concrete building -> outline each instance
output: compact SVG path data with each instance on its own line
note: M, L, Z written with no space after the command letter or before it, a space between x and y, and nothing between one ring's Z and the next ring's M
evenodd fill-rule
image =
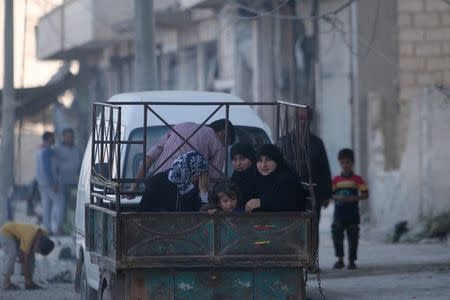
M17 107L16 111L15 148L15 183L19 185L29 184L34 178L34 153L39 147L44 130L53 130L52 121L52 116L49 105L58 102L58 94L67 87L64 76L69 74L57 71L62 65L61 61L41 61L36 56L36 42L34 29L40 17L48 12L53 6L58 4L62 0L56 0L51 3L44 1L14 1L14 66L15 70L14 83L16 90ZM3 23L4 1L0 1L0 10L2 17L0 24L0 97L1 99L3 81L4 21Z
M367 146L369 176L376 194L370 205L371 219L375 225L388 227L401 220L407 220L413 224L428 217L450 210L449 185L443 180L450 171L448 156L450 134L448 130L450 115L449 99L450 75L450 54L449 50L450 34L450 6L448 1L432 0L399 0L392 4L392 12L381 11L380 17L391 15L391 21L383 19L383 23L387 30L383 32L386 46L393 51L393 55L385 57L386 51L373 52L369 58L370 63L376 62L373 57L378 56L379 67L372 66L367 72L376 72L385 75L384 87L389 88L384 91L380 88L368 90L368 123ZM386 3L390 1L380 1Z
M314 104L316 111L316 129L325 142L334 174L339 171L336 155L341 147L353 147L357 154L357 171L367 178L374 190L369 203L363 206L371 223L390 226L401 219L402 211L408 208L408 195L399 200L395 187L389 197L383 187L390 176L397 176L396 184L416 189L412 181L398 175L408 162L403 162L408 155L406 150L419 147L420 142L408 137L414 128L409 125L415 118L414 99L423 94L423 88L450 86L450 6L443 0L395 0L360 1L320 0L320 76L316 76L321 86L315 102L311 101L308 79L311 75L311 38L313 26L309 1L249 1L229 2L210 0L171 0L155 2L159 89L179 89L212 90L230 92L248 100L268 101L278 99ZM104 100L117 93L131 91L133 86L133 0L73 0L66 2L41 18L36 29L38 58L49 60L77 60L80 65L80 81L77 92L80 111L88 119L89 100ZM406 217L413 223L426 214L418 209ZM393 215L385 214L393 200L400 202ZM450 202L446 198L438 201L441 208L450 209ZM273 122L273 115L262 110L261 115L269 122ZM442 196L447 187L441 185L433 188ZM88 129L86 124L80 124L80 129L87 134ZM440 163L440 170L450 170L450 166ZM429 101L438 93L434 91L427 96ZM430 129L436 120L430 120ZM423 197L414 201L423 202Z

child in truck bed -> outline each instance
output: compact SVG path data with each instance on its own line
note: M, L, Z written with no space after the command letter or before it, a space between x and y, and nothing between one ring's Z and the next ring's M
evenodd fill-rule
M239 188L235 183L228 181L223 181L217 183L214 188L214 196L213 200L214 204L209 204L202 207L201 211L206 211L211 214L217 212L223 212L227 213L234 212L244 212L243 208L239 206L241 195Z

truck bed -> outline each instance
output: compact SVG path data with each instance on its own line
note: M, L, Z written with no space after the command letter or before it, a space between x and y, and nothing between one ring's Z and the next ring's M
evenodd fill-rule
M115 211L89 203L86 207L86 245L92 261L104 269L114 272L125 269L186 268L202 268L283 267L292 267L297 268L314 266L316 243L313 238L313 214L308 212L252 213L232 213L228 214L218 213L211 215L207 213L157 213L121 212L118 217Z

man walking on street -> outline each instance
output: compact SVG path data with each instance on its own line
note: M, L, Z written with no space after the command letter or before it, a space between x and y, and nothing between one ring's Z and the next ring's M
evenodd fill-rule
M309 206L308 208L316 212L317 220L317 226L315 238L318 246L319 240L319 225L322 207L327 207L332 196L332 189L331 174L328 160L324 144L320 138L309 131L305 130L312 120L312 110L309 108L305 109L303 108L296 111L298 119L296 121L300 122L300 131L309 135L300 134L296 137L295 133L289 134L278 141L285 157L291 162L293 167L298 171L302 182L309 182L310 178L313 185L313 189L315 197L315 203L314 207ZM309 147L306 146L309 138Z
M64 219L64 199L58 181L58 167L55 153L52 147L55 142L54 134L51 132L45 132L42 137L43 139L43 143L36 156L36 176L42 201L43 211L43 224L45 229L51 234L59 235L62 234L62 227Z
M285 157L291 162L291 166L298 171L302 182L309 182L309 176L311 176L311 180L314 185L314 191L316 203L314 208L309 207L315 211L319 221L322 207L327 207L332 194L332 189L331 174L328 160L325 148L322 141L319 137L308 131L308 136L292 132L283 137L278 141ZM312 110L303 108L297 111L298 121L300 124L300 132L305 132L306 126L311 124L312 116ZM306 145L309 138L309 149Z
M314 188L316 203L315 210L319 221L320 221L321 211L322 207L327 207L332 196L332 179L326 150L323 142L320 137L310 132L309 139L309 155L311 170L311 176L312 182L317 185ZM313 113L311 109L302 109L299 113L300 121L310 123L311 125ZM302 169L301 176L304 181L308 181L307 178L308 173L306 165Z
M61 191L64 197L64 217L68 209L74 209L75 204L72 198L72 192L77 187L79 173L81 162L81 151L75 146L75 135L72 128L65 128L62 134L63 139L61 144L55 147L55 151L58 163L59 171L58 181L61 185Z

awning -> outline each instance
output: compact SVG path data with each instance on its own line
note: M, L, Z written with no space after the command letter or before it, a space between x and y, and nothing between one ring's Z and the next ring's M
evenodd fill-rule
M65 64L56 72L45 86L27 88L15 89L15 95L17 104L16 113L16 118L21 118L33 116L47 108L51 104L57 101L59 96L65 92L68 89L75 87L77 77L70 72L70 65ZM1 113L1 106L2 100L0 100L0 115ZM2 94L2 90L0 90L0 97L3 98Z

